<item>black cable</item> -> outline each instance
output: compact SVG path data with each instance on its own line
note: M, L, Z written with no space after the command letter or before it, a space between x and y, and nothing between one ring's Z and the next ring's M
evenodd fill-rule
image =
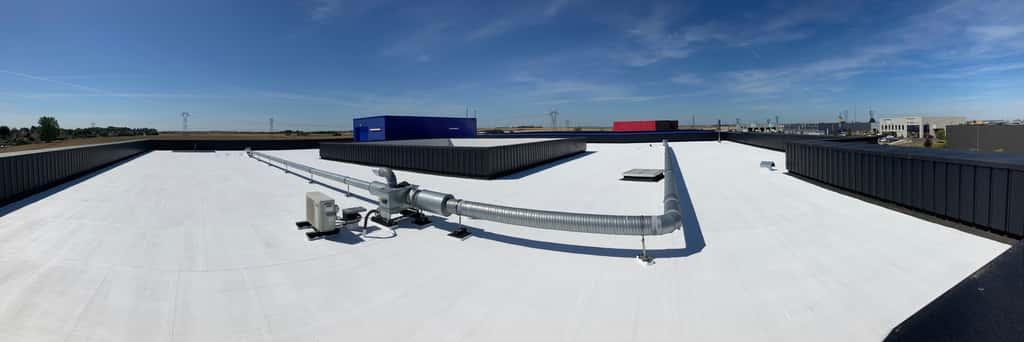
M377 214L379 215L379 211L375 209L370 211L369 211L365 217L364 216L364 221L363 226L364 232L366 231L368 223L368 221L372 215Z

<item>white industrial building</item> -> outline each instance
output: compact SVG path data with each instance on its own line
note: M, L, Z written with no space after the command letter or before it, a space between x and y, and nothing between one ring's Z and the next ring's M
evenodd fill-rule
M882 118L879 122L879 131L882 135L893 136L900 138L922 138L928 135L935 135L936 130L945 130L945 126L964 124L967 118L956 116L940 117L918 116L910 116L908 117Z

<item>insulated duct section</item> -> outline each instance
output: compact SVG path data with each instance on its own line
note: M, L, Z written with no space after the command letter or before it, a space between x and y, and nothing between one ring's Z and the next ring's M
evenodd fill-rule
M394 207L397 203L395 193L399 191L405 194L402 205L444 216L456 215L513 225L574 232L617 235L661 235L670 233L680 228L682 223L682 217L679 208L679 195L676 181L680 176L672 148L665 141L664 146L664 212L660 215L608 215L552 211L511 207L459 199L449 194L419 188L416 185L401 187L380 182L369 182L317 169L258 152L248 152L251 157L277 162L299 171L303 171L369 191L380 198L389 200L388 205ZM379 169L374 172L386 178L389 183L394 182L393 173L387 169Z

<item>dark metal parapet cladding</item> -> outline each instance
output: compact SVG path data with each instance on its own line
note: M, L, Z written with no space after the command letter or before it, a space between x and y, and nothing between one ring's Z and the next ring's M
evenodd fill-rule
M193 139L141 140L30 151L7 153L0 153L0 206L6 205L71 180L88 173L144 152L155 150L242 150L249 146L256 150L265 149L315 149L321 141L352 141L346 138L337 139L284 139L250 140Z
M1024 236L1024 154L1011 154L955 151L862 144L848 144L826 141L802 141L788 144L786 156L787 171L841 188L877 198L941 217L1018 238Z
M877 143L878 137L870 136L853 136L849 137L788 134L756 133L743 133L723 132L723 139L749 145L773 150L782 152L786 152L786 145L791 142L802 141L838 141L850 143L868 143L873 144Z
M946 135L947 137L946 148L965 150L997 152L1001 152L1024 153L1024 126L1020 125L955 125L946 127Z
M62 148L38 151L15 152L0 156L0 206L5 205L24 198L108 165L150 150L146 140L128 142L104 144L81 147Z
M331 160L378 166L386 166L392 168L466 177L491 179L506 175L561 158L586 151L586 143L579 139L561 139L484 147L452 146L446 138L410 141L343 143L321 143L320 148L321 158Z
M183 151L194 150L198 151L223 150L243 150L247 148L254 150L273 150L296 149L316 149L321 142L347 142L353 140L349 138L333 138L329 139L212 139L156 139L148 141L152 150L172 150Z
M485 133L477 136L481 138L570 138L581 139L589 143L649 143L665 141L675 142L682 141L715 141L719 136L717 132L708 130L680 130L676 131L654 131L632 132L612 132L608 131L574 132L565 131L561 132L534 132L512 133Z

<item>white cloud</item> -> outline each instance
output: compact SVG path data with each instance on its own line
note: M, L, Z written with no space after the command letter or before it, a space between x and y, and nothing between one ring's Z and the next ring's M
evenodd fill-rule
M985 41L1001 41L1017 37L1024 33L1024 25L991 25L989 26L976 26L968 28L968 32Z
M628 66L645 66L665 60L686 58L699 49L703 44L716 43L731 47L744 47L787 42L805 39L813 35L813 31L801 27L809 23L841 20L836 8L818 7L800 7L775 15L768 15L771 19L767 21L746 21L739 23L724 23L712 21L673 27L673 23L684 19L668 16L676 11L663 8L656 8L651 16L638 19L626 32L632 43L628 53L622 54L619 58Z
M477 40L489 38L503 34L516 28L519 26L524 25L522 22L517 22L510 19L499 19L490 22L483 26L471 31L468 36L468 40Z
M436 22L421 27L396 42L382 52L383 55L388 56L406 57L418 61L421 56L432 55L430 52L442 45L447 41L451 39L451 25L446 22Z
M311 18L317 21L321 21L334 16L338 14L341 8L341 0L316 0L310 14Z
M551 0L548 4L543 13L544 17L551 17L555 16L571 3L571 0Z
M1024 63L1002 63L998 64L989 64L970 67L948 72L931 75L929 77L944 79L961 79L986 74L1020 70L1024 69Z
M652 96L636 94L631 88L622 85L588 81L570 80L549 80L527 74L520 74L512 77L512 82L531 85L531 89L525 92L525 97L533 99L534 104L548 104L606 102L643 102L663 98L667 96Z
M686 73L681 73L674 76L669 80L673 83L688 85L698 85L703 83L703 79L694 74Z

